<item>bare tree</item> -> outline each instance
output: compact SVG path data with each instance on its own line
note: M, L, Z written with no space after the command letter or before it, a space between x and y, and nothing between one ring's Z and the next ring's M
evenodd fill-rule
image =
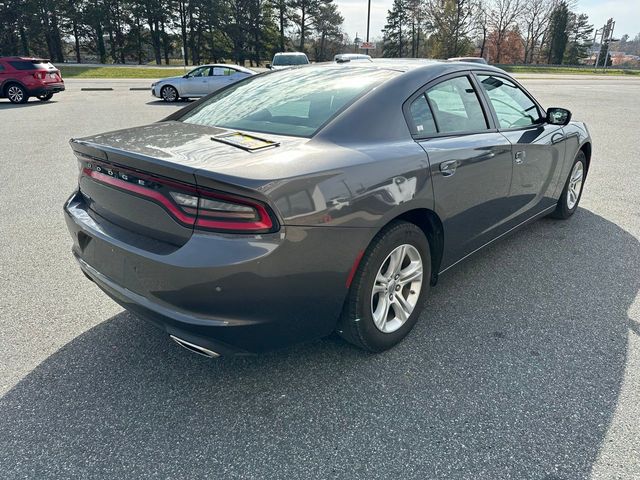
M528 0L523 7L519 19L520 28L523 34L524 46L524 63L532 63L537 49L540 47L547 32L552 11L557 3L557 0Z
M491 5L489 19L489 25L492 32L496 56L494 63L501 63L502 50L504 42L509 32L516 24L516 19L522 14L523 4L518 0L492 0Z

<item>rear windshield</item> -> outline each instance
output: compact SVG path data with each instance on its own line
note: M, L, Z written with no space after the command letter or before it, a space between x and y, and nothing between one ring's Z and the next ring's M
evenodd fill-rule
M372 68L356 68L352 67L332 68L326 66L284 70L251 77L215 94L199 106L183 115L180 120L186 123L266 133L310 137L323 125L337 113L352 103L361 96L386 80L399 73L395 71Z
M9 64L14 68L18 70L32 70L36 69L41 70L43 69L48 70L56 69L51 63L47 61L33 60L17 60L15 61L8 61Z
M272 65L277 66L302 65L305 65L309 63L308 58L304 55L276 55L273 60Z

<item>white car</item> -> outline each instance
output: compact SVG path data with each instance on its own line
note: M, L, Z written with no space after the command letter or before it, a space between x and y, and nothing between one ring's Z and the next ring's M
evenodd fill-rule
M334 56L334 63L358 62L372 62L371 56L364 54L344 53L342 54L338 54Z
M271 64L267 64L267 68L274 70L278 70L302 65L306 65L310 63L305 53L299 52L279 52L274 55L273 59Z
M215 64L196 67L184 76L171 77L160 80L152 84L151 88L153 96L160 98L167 102L174 102L181 98L186 99L194 97L203 97L219 89L255 74L252 70L237 65Z

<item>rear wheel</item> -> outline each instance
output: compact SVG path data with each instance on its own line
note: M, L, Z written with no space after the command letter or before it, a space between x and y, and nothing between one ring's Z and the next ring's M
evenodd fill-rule
M179 96L177 91L175 87L168 85L169 86L164 86L161 90L161 95L162 99L166 102L174 102L178 100Z
M338 333L348 341L359 347L369 351L378 352L391 348L403 339L411 330L419 317L424 299L427 293L431 276L431 261L428 241L421 229L411 223L399 221L393 223L377 235L363 257L351 286L338 327Z
M25 89L21 85L17 84L10 84L6 89L6 95L8 99L9 97L10 102L18 104L26 103L29 97Z
M559 219L567 219L574 214L577 209L581 197L586 171L586 156L582 150L577 154L561 195L559 199L555 210L551 213L551 217Z
M44 102L48 101L53 97L53 93L52 92L49 92L38 95L37 97L39 100Z

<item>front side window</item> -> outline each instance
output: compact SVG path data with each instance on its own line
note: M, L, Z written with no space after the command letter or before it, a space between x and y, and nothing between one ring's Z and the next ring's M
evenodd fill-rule
M537 106L529 96L521 89L516 85L505 78L487 75L478 75L481 84L487 94L496 113L501 128L509 128L524 127L542 122L542 117Z
M210 68L211 67L201 67L191 71L187 76L189 78L204 77L209 76Z
M277 71L269 74L253 76L215 94L197 107L183 115L180 120L186 123L276 134L310 137L328 120L351 103L386 80L398 74L398 72L374 68L332 69L324 67L311 67L306 69Z
M433 112L437 128L439 133L472 132L488 129L488 126L480 102L476 93L468 78L464 76L444 81L431 88L426 92L426 96Z

